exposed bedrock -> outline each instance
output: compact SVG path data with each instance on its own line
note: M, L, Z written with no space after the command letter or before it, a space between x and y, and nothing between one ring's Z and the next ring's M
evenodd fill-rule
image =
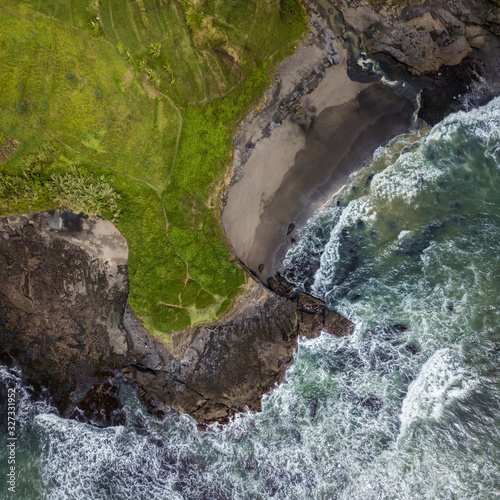
M128 279L127 272L128 250L125 240L111 223L100 219L93 220L67 212L53 211L0 218L0 358L2 362L20 367L27 382L32 385L39 396L45 387L53 403L63 416L93 421L101 426L120 422L123 416L119 410L119 386L113 379L114 373L125 361L128 348L125 331L120 324L128 293Z
M391 79L405 82L407 86L422 91L419 116L432 126L448 114L471 105L481 105L500 93L500 6L492 0L475 0L471 1L455 0L400 2L390 5L384 2L373 7L361 2L346 0L332 0L331 4L341 12L342 28L358 34L362 51L379 62L382 69ZM325 0L316 0L321 4Z
M373 23L362 25L352 26L360 30L363 45L370 54L385 53L402 63L414 74L419 75L438 72L442 66L455 66L475 50L480 50L495 36L500 36L500 21L498 16L499 6L486 0L462 2L445 0L440 2L419 1L406 5L381 8Z
M156 402L164 402L173 407L190 414L200 422L223 421L235 413L247 410L260 411L262 396L283 380L286 370L293 362L293 357L299 335L310 338L318 337L322 330L339 337L352 333L354 325L345 318L325 309L324 303L305 294L295 301L274 294L257 282L250 279L247 291L239 297L233 310L219 321L212 324L199 326L173 335L171 348L167 350L137 323L128 310L125 316L125 325L132 341L130 366L124 369L125 375L135 380L141 386L140 395L154 414Z
M309 299L302 297L300 303L278 296L251 279L245 293L238 298L234 309L219 321L173 334L170 347L157 340L138 323L127 304L128 286L127 266L128 252L125 240L110 222L62 211L52 211L0 218L0 359L21 369L26 382L34 386L38 396L42 396L43 388L63 416L92 422L98 425L108 425L123 422L124 415L120 410L120 372L138 388L140 398L152 413L160 416L171 408L188 413L201 422L224 421L239 410L260 410L261 396L283 380L286 368L292 364L298 335L313 336L319 334L318 325L338 336L349 334L353 325L337 315L316 306L303 309Z

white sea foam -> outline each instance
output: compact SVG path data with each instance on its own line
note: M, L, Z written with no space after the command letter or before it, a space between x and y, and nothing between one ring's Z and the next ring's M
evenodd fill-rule
M401 425L400 436L404 436L411 426L420 421L439 420L455 401L468 395L479 383L478 378L472 375L462 362L459 355L450 349L446 348L438 350L425 364L418 377L410 386L402 405L401 414Z

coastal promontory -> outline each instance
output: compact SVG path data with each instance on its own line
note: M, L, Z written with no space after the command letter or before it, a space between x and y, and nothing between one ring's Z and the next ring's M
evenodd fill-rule
M399 134L433 125L451 112L483 104L499 93L500 26L497 3L487 0L468 2L381 2L273 0L269 2L188 2L149 0L112 5L108 0L92 0L73 7L6 1L0 11L0 63L0 169L0 360L21 372L37 398L47 398L61 415L104 426L122 423L121 393L126 384L134 387L148 411L159 417L177 409L204 423L225 422L240 411L260 411L262 397L285 379L300 337L316 338L323 331L339 337L353 333L354 325L280 275L281 262L310 217L354 178L378 148Z

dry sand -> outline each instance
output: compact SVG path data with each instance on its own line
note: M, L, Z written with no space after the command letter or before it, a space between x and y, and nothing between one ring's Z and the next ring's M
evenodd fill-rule
M295 54L278 69L276 83L268 97L273 96L273 103L258 114L247 119L235 141L237 152L235 159L236 181L228 191L221 221L238 258L264 282L278 270L295 231L287 235L288 224L293 223L297 229L304 225L312 214L348 181L349 176L367 162L377 147L409 128L414 105L381 84L352 82L347 75L347 49L337 41L333 41L341 63L326 68L325 75L315 90L293 102L296 113L291 113L277 126L269 125L276 117L281 99L290 94L304 78L325 61L324 25L316 28ZM326 52L331 51L328 40L335 37L327 30Z

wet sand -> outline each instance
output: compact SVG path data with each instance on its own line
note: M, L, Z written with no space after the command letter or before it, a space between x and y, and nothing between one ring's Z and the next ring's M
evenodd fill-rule
M337 107L326 108L317 118L317 123L306 139L305 148L298 152L293 165L287 172L281 184L263 208L258 225L255 228L253 245L248 249L243 262L264 280L276 273L297 230L287 235L289 224L293 223L297 229L303 226L316 210L326 203L330 197L342 188L348 181L350 175L364 166L372 157L376 149L387 142L395 136L408 130L413 112L413 106L383 85L374 84L362 91L355 99ZM260 273L258 268L262 263L264 267Z
M306 223L309 217L348 181L350 175L366 164L378 147L409 128L414 109L414 105L382 84L352 82L347 75L347 50L335 43L341 63L326 68L324 77L315 90L299 99L295 104L296 111L290 114L267 134L263 134L262 130L274 112L271 106L245 122L234 144L240 153L235 156L236 182L229 188L222 216L223 226L238 258L264 282L277 271L296 231ZM293 83L289 77L295 71L303 76L307 68L300 67L301 48L278 76L281 82L288 80L288 88ZM290 223L295 225L294 231L287 235ZM283 94L283 83L277 89Z

